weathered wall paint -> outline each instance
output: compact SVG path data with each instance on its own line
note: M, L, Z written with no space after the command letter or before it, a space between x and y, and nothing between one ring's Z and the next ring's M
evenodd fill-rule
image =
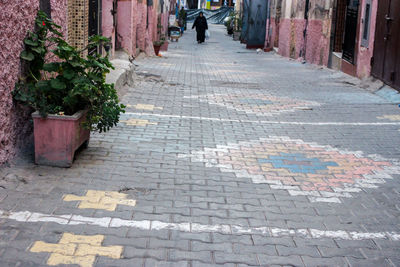
M371 66L370 62L373 55L374 46L375 32L377 15L378 5L378 0L372 0L371 12L370 25L370 30L369 43L368 48L361 46L361 41L358 42L357 68L356 74L359 78L363 78L367 77L371 75ZM360 5L361 11L361 18L365 18L365 0L362 0ZM359 36L359 40L361 40L363 32L362 30L364 27L364 20L361 20L360 27Z
M168 0L153 0L151 5L145 0L122 0L118 1L117 18L117 28L116 30L113 24L113 19L111 13L113 0L103 0L102 29L104 36L112 38L113 43L115 43L115 37L118 43L116 46L121 48L131 55L136 55L141 52L144 52L148 55L154 55L153 41L160 39L157 32L158 17L161 19L162 33L166 35L168 28L168 21L170 9L172 5ZM114 46L112 50L112 56L114 55L116 47Z
M0 57L0 164L1 164L12 158L31 132L32 126L30 122L30 112L13 101L11 92L13 91L16 82L21 74L20 57L20 53L23 49L23 42L28 30L33 30L35 16L39 7L39 1L35 0L17 0L13 1L0 1L0 22L0 42L3 47ZM51 0L52 10L52 17L56 23L63 25L63 31L66 32L66 0Z
M102 0L102 15L101 13L102 19L102 35L111 39L111 42L113 45L110 51L112 59L114 57L115 53L115 36L114 19L112 13L111 13L113 9L113 0Z
M118 36L117 39L121 47L128 53L132 55L136 51L134 51L133 32L134 31L133 18L134 14L133 13L134 8L133 7L135 0L129 0L125 1L118 1L117 17L118 22L117 31Z
M280 19L279 25L275 19L279 15L277 11L277 2L280 0L274 0L271 4L271 20L270 39L267 44L271 47L275 45L279 46L279 52L282 56L294 58L294 59L303 58L308 62L313 64L326 65L328 64L331 27L332 8L333 0L310 0L308 16L308 22L305 18L306 0L282 0ZM303 34L306 29L306 35Z

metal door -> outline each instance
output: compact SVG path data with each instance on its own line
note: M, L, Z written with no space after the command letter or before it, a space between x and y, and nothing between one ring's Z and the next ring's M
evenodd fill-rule
M265 43L266 31L266 26L268 11L268 7L269 1L263 0L244 0L244 5L247 7L245 12L247 11L247 34L246 33L247 48L264 48Z
M352 64L354 64L355 60L356 35L357 35L358 14L359 4L359 0L347 0L346 14L345 31L343 45L343 58Z
M380 79L386 83L400 90L400 52L398 51L400 48L400 0L380 0L378 3L378 10L375 35L374 54L372 62L372 75Z
M100 9L99 11L100 6L99 1L101 0L89 0L89 18L88 16L89 23L89 27L88 31L89 37L94 35L98 35L100 32L99 30L100 28L99 22L100 23L99 17ZM88 51L90 55L96 51L98 52L99 50L98 51L99 48L95 49Z
M242 1L243 12L242 19L242 28L241 37L242 41L247 42L248 28L248 17L249 13L248 11L249 7L248 6L249 2L247 1Z

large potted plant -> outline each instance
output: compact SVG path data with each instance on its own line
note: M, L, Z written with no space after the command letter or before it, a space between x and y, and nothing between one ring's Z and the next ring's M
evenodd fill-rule
M80 146L88 144L91 130L102 132L107 131L118 123L120 114L125 108L119 101L114 85L106 83L105 76L113 67L108 59L108 55L103 55L95 52L109 43L109 39L99 36L90 37L88 46L82 50L78 50L67 43L64 39L62 34L58 31L60 27L47 17L45 13L39 11L35 23L35 32L29 32L24 40L25 48L21 55L24 76L17 82L13 97L18 101L30 107L35 111L32 115L34 123L35 161L38 164L65 167L71 167L75 152ZM82 56L88 51L96 51L86 56Z

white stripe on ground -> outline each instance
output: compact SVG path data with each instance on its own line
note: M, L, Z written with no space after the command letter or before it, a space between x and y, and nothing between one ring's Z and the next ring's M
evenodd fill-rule
M164 117L169 118L188 119L192 119L210 121L229 122L248 123L271 124L294 125L301 125L324 126L399 126L400 122L305 122L283 121L276 121L254 120L248 120L228 119L218 118L204 117L192 116L174 115L160 114L146 113L142 113L126 112L125 115L144 116Z
M255 234L276 237L293 236L313 239L326 238L349 240L387 239L394 241L400 241L400 233L394 232L363 232L339 230L330 231L307 228L291 229L272 227L251 227L236 225L208 225L188 222L184 223L170 223L158 221L146 220L127 220L118 218L104 217L97 218L95 217L86 217L78 215L54 215L30 212L28 211L14 212L0 211L0 218L14 220L20 222L51 222L63 225L92 225L107 228L129 227L144 230L162 230L167 229L195 233L218 233L235 235L246 234Z

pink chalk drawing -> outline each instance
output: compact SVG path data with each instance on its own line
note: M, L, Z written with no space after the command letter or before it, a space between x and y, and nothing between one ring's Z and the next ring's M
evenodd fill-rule
M204 95L200 95L185 97L186 98L198 99L201 102L205 102L212 105L217 105L225 108L261 116L271 116L285 112L293 112L297 110L309 109L315 106L320 106L320 103L312 101L298 100L289 98L270 96L263 94L208 94Z
M273 136L247 142L229 143L225 145L218 145L214 148L205 148L201 151L194 151L189 154L180 154L179 158L191 158L191 162L204 162L206 167L217 167L223 172L232 172L239 178L249 178L254 184L268 184L271 189L286 190L291 196L305 196L312 202L320 202L341 203L341 198L351 198L353 193L361 192L365 188L377 188L379 184L385 183L385 179L391 179L393 174L400 174L400 164L394 160L388 160L378 155L370 155L366 156L360 151L339 150L330 146L324 146L313 143L308 143L298 139L292 139L288 137L279 137Z

